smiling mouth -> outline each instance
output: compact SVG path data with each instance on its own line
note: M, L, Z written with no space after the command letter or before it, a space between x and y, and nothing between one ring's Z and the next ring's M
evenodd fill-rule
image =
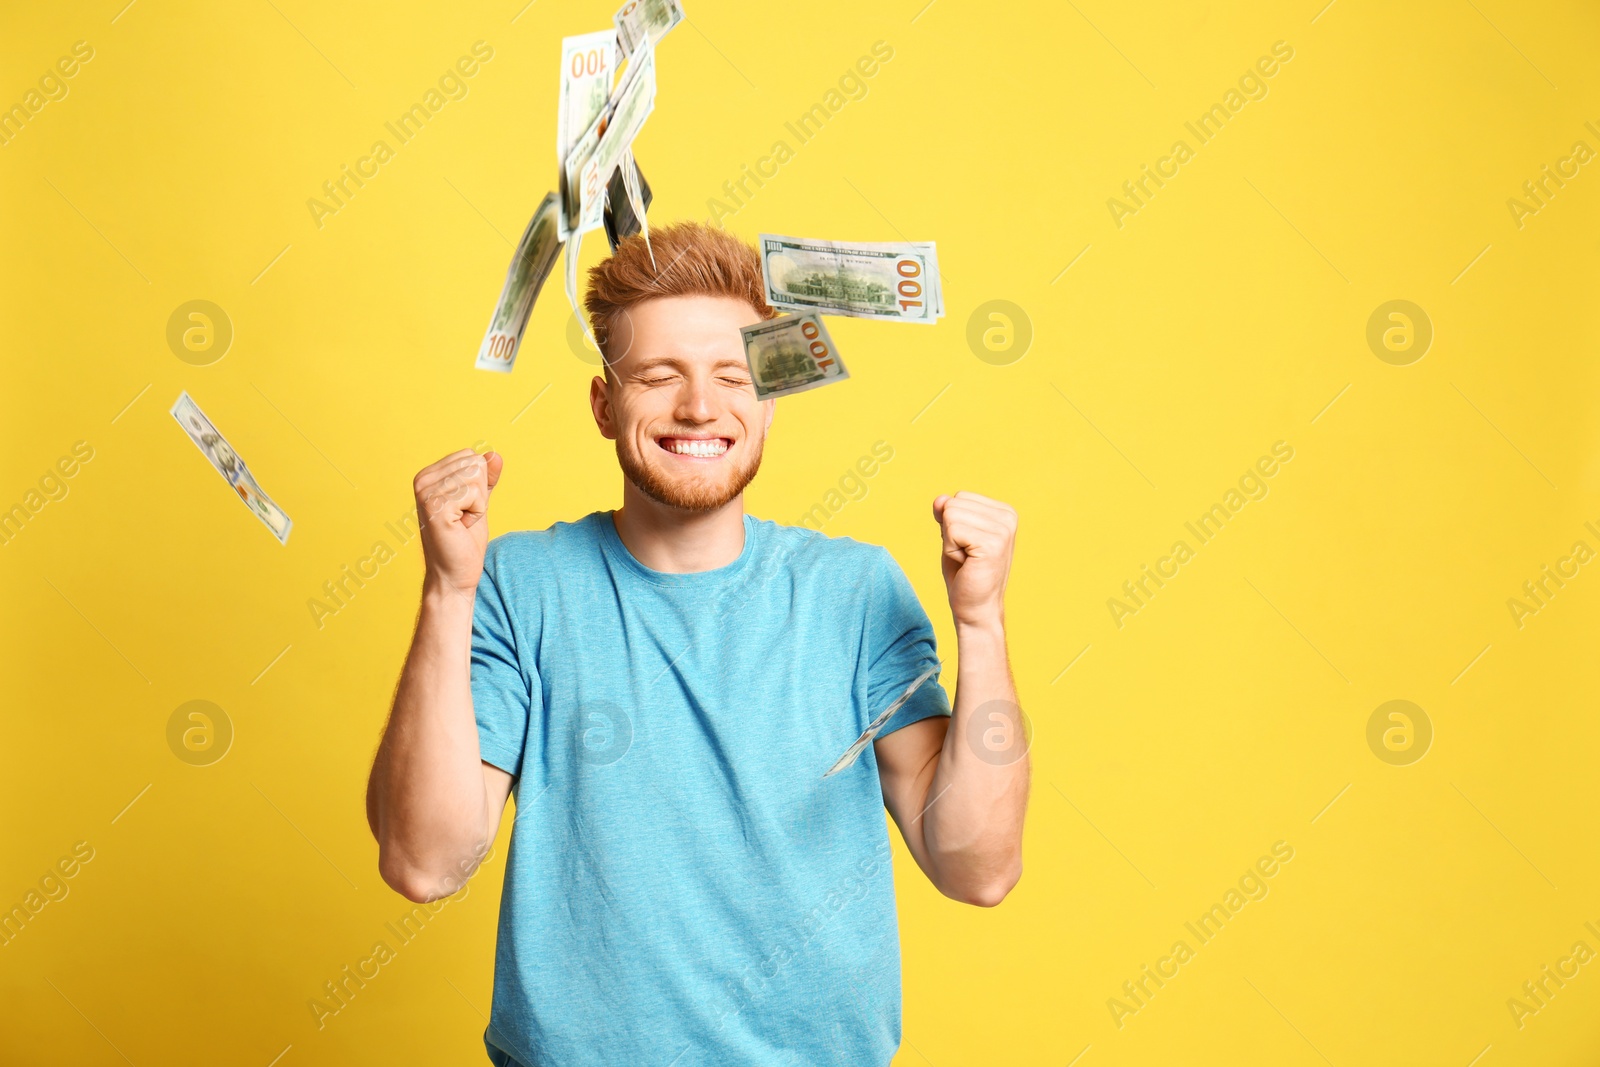
M703 437L667 436L657 438L658 446L664 450L675 455L693 459L717 459L723 456L733 444L732 439L721 437Z

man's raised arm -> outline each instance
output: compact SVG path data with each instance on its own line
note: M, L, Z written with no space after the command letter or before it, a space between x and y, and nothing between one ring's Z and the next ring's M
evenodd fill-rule
M941 527L943 568L957 637L958 681L952 716L923 719L877 741L875 749L886 804L917 864L943 894L981 907L999 904L1022 874L1022 833L1029 789L1028 737L1008 664L1003 604L1017 525L1016 512L1007 505L970 492L936 499L933 512Z
M431 901L458 891L487 854L496 833L512 783L512 775L481 760L470 683L473 608L488 541L487 502L503 466L502 456L462 449L420 471L413 484L425 559L425 577L418 623L371 772L367 793L367 819L379 846L379 872L388 885L414 902Z

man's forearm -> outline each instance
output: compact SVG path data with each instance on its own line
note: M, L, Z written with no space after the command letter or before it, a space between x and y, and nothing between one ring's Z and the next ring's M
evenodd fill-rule
M1028 744L1007 657L1004 623L1000 618L984 624L957 624L958 681L953 714L927 795L920 825L937 885L948 895L982 904L998 903L1021 876L1021 836L1029 785Z
M487 799L470 686L470 653L473 598L452 588L425 584L417 628L402 674L389 721L373 769L368 791L368 818L380 847L379 869L387 883L408 897L443 895L457 888L452 882L465 879L487 848Z

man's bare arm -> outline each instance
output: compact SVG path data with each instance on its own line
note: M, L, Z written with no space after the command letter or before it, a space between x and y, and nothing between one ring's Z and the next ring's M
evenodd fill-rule
M367 819L379 846L379 870L385 882L407 898L421 903L457 892L485 857L497 832L512 783L512 775L481 760L470 686L471 629L474 599L487 542L486 501L503 465L498 455L479 456L463 449L421 471L414 482L427 571L418 623L368 783Z
M958 680L952 718L925 718L874 743L885 803L921 869L944 895L980 906L996 906L1016 884L1022 873L1022 832L1030 781L1028 742L1007 657L1003 597L1016 527L1016 514L1007 506L975 494L963 493L936 502L935 511L943 529L945 572L957 634Z

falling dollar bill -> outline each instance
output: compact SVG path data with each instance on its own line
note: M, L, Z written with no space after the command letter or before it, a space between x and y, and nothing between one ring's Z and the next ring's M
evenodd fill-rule
M280 542L286 544L293 523L287 514L266 495L237 454L186 392L181 392L170 412L191 439L249 508L269 529Z
M565 38L562 42L561 77L558 117L557 157L562 186L560 191L564 199L570 199L570 192L566 187L566 161L574 145L591 127L605 109L610 96L617 59L617 30L607 30ZM567 235L566 216L562 216L561 235L564 240Z
M621 80L602 111L571 147L563 166L570 202L566 204L568 229L586 231L602 225L606 185L655 106L656 86L653 46L646 44L635 51Z
M786 315L740 329L758 400L765 400L800 392L849 377L826 328L817 314Z
M935 243L848 243L761 234L761 262L769 303L776 308L798 311L814 310L843 316L931 324L943 315L942 295Z
M565 285L568 299L583 325L586 338L594 340L577 301L578 263L582 234L603 225L607 186L614 171L630 151L633 140L653 110L656 91L653 47L647 41L631 55L627 69L605 108L569 152L564 165L564 178L571 198L577 202L564 205L569 233L566 243Z
M558 195L550 192L542 201L524 232L515 252L498 301L481 344L475 365L479 369L508 373L512 370L530 314L543 284L553 268L562 244L558 231L561 205Z
M867 746L872 743L892 716L903 706L928 678L937 672L939 665L936 663L913 681L904 692L871 722L867 728L823 776L824 779L838 773L852 765Z
M646 204L642 188L643 178L630 151L624 157L618 169L622 177L630 213L638 230L642 235L647 247L653 268L657 268L650 240ZM615 232L613 227L607 234Z
M583 234L579 229L571 233L565 244L565 255L564 286L566 294L582 329L587 343L598 349L598 343L594 337L586 317L578 303L577 290L579 255Z
M675 0L629 0L614 16L618 41L624 53L631 56L637 47L647 39L657 41L684 19L683 7Z
M626 167L619 168L609 182L607 192L607 206L604 213L604 224L609 244L612 251L627 237L647 229L648 224L645 213L653 201L652 189L630 153L629 158L633 163L633 173L637 180L637 189L629 188L630 183L625 177Z

